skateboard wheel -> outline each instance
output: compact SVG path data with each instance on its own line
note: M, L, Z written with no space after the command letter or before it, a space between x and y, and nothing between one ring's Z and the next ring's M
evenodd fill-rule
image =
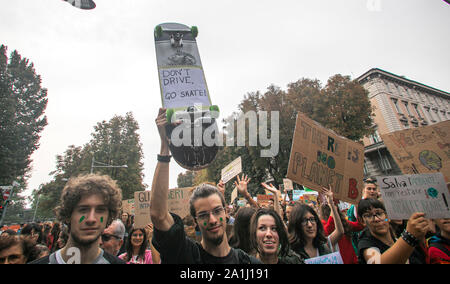
M171 120L174 113L174 110L170 108L166 110L166 114L167 122L170 123L171 123Z
M219 117L219 112L220 114L219 107L216 105L212 105L209 107L210 113L211 111L211 116L216 119Z
M198 30L197 26L192 26L191 28L191 32L193 37L196 38L198 34Z
M162 36L162 27L159 25L155 27L155 37L158 38Z

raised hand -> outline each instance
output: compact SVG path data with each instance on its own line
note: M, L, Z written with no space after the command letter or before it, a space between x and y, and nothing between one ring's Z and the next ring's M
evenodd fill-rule
M262 186L269 191L275 195L277 194L278 190L277 188L272 185L273 184L267 185L267 184L263 182L264 183L261 183Z
M224 197L225 195L225 185L221 179L217 185L217 187Z
M241 195L246 196L246 194L248 194L247 188L249 183L251 179L250 177L249 179L247 175L242 175L242 181L239 176L238 174L237 179L238 180L234 182L234 183L238 191Z
M165 126L168 124L166 116L166 109L164 108L160 108L159 111L157 118L155 120L158 130L162 143L168 143L168 139L166 134L166 130Z

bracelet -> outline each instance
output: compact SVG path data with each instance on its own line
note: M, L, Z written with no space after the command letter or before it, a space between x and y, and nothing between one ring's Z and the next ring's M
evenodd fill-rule
M157 156L157 160L160 162L167 163L169 163L172 156L171 155L163 156L158 154Z
M419 242L415 236L410 233L405 229L402 233L401 236L404 241L410 246L412 247L416 247L419 243Z

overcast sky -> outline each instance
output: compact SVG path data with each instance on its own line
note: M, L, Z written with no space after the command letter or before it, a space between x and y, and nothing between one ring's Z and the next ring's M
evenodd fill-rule
M40 147L32 156L33 165L27 195L42 183L52 180L49 174L56 166L56 155L61 154L71 145L81 146L88 142L97 122L108 119L132 111L141 128L139 132L143 146L145 183L150 187L160 143L154 120L161 104L152 29L159 23L176 22L199 27L198 45L212 102L220 107L222 117L231 115L247 92L264 91L272 83L286 90L287 84L303 77L320 80L324 86L329 77L338 73L356 78L372 68L377 67L450 93L450 5L441 0L192 0L95 0L97 8L89 11L79 10L60 0L0 0L0 44L8 45L8 53L16 50L34 63L36 71L42 78L42 86L48 89L48 105L46 112L49 124L41 134ZM176 187L176 177L183 169L172 161L170 187Z

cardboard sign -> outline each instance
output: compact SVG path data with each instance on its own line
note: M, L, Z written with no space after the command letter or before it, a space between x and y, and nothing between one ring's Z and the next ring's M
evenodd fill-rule
M412 214L416 212L424 212L427 219L450 218L450 195L443 176L440 172L436 174L424 174L414 175L392 176L383 176L377 177L377 184L379 185L382 197L388 214L388 218L396 220L408 220Z
M317 191L331 184L335 199L343 200L350 203L357 204L361 198L362 194L363 182L364 149L363 145L340 136L332 131L325 128L318 123L308 118L305 114L299 113L297 118L288 169L287 177L297 183Z
M344 264L341 256L339 252L334 252L336 253L333 253L317 257L308 259L305 259L305 263L308 264Z
M297 201L301 199L299 198L303 195L302 190L293 190L292 193L293 191L293 196L292 200L295 201Z
M140 191L134 193L135 215L134 222L134 226L137 228L144 228L147 224L151 223L150 210L150 191Z
M257 203L262 207L269 207L269 204L270 200L274 200L274 199L273 195L266 195L258 194L257 197Z
M122 212L124 213L128 213L130 215L135 215L135 200L133 199L129 199L127 200L123 200L122 203Z
M226 183L237 175L242 172L242 164L241 157L239 157L236 159L225 167L225 168L222 169L221 174L221 178L224 184L225 183Z
M293 184L292 180L288 179L283 179L283 182L285 191L293 190L294 186L293 188Z
M194 190L194 187L190 187L186 188L181 188L169 189L168 196L168 208L169 212L173 213L179 216L183 219L185 217L190 214L190 211L189 200L193 190Z
M380 136L397 164L400 168L403 174L416 174L441 172L447 182L450 182L450 120L428 126L398 131L386 134Z
M233 203L235 199L236 199L238 195L238 191L236 187L235 187L231 194L231 203Z

